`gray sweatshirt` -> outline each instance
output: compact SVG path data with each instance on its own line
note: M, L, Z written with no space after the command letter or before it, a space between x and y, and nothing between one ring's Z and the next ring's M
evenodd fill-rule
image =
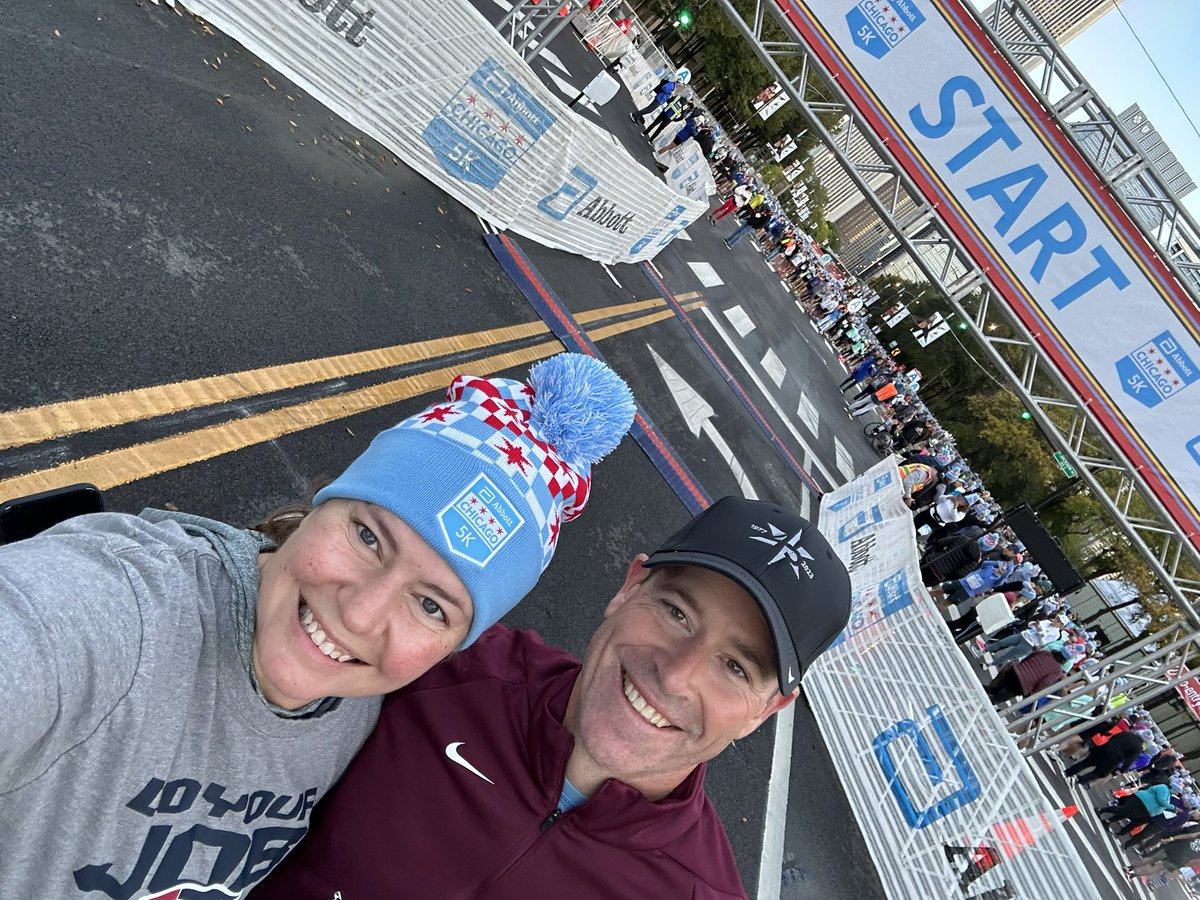
M78 517L26 541L0 548L0 699L0 897L27 900L89 898L186 900L242 896L306 833L312 807L341 774L376 722L379 698L318 702L294 715L269 706L254 682L250 657L258 583L257 554L270 544L260 535L196 517L147 510L141 517L107 514Z

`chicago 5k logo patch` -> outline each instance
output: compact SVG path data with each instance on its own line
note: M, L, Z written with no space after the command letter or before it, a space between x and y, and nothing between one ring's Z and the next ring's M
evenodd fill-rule
M913 0L862 0L845 16L854 43L874 57L880 59L924 22L925 18Z
M459 494L438 516L441 527L452 552L483 567L525 522L514 506L486 476L481 475Z

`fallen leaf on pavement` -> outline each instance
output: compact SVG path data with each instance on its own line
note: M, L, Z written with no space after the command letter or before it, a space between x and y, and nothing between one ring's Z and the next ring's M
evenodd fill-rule
M217 99L216 97L216 102L221 105L225 104L224 103L224 100L222 98L218 97Z

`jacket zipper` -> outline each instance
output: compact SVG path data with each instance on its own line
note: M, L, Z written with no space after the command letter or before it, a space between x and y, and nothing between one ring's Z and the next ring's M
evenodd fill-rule
M563 816L562 810L556 807L548 815L539 825L536 832L527 832L526 837L515 846L503 864L499 866L481 887L475 896L479 898L485 898L490 896L490 889L496 884L519 862L528 854L541 836L558 822Z

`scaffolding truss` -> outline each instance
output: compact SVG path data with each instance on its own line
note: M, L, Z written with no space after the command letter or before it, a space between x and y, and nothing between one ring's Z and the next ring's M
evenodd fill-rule
M516 0L496 28L525 60L532 56L561 32L571 20L573 14L584 4L585 0Z
M1061 684L1029 700L1048 700L1033 713L1006 712L1010 731L1025 736L1025 753L1037 752L1115 711L1102 702L1085 707L1100 685L1121 683L1126 701L1121 708L1150 701L1188 678L1176 668L1199 655L1200 553L1101 427L1087 405L1074 391L928 203L838 86L838 80L808 48L783 12L781 0L756 0L748 19L728 0L716 0L896 239L897 244L968 325L988 359L1002 373L1053 445L1060 449L1186 615L1185 621L1110 658L1102 681L1092 685L1081 676L1065 688ZM1099 130L1111 165L1100 171L1128 212L1157 247L1195 303L1200 276L1194 238L1200 231L1170 190L1138 155L1135 143L1070 62L1023 0L1002 0L991 11L989 32L1041 101L1078 144L1080 135ZM1144 179L1165 196L1152 199L1138 196L1129 179ZM1132 212L1135 204L1162 212L1156 226ZM1019 22L1017 45L1004 46L1000 33L1012 34L1004 16ZM1034 56L1041 60L1032 75L1020 62ZM1061 729L1063 715L1078 721ZM1060 89L1065 92L1056 101L1046 94ZM821 117L837 123L831 131ZM786 58L792 75L779 65Z
M1196 304L1200 306L1200 227L1179 201L1167 178L1143 155L1138 142L1091 87L1023 0L999 0L980 15L980 21L1010 64L1022 77L1060 128L1072 138L1124 208L1154 246Z
M1083 400L1069 387L1029 332L922 196L839 87L836 80L798 35L777 1L756 0L751 15L745 19L730 0L716 1L836 158L908 256L969 326L990 361L1001 371L1050 441L1060 449L1187 615L1193 627L1200 624L1195 605L1200 599L1200 555L1135 470L1105 433ZM1058 47L1021 0L1003 0L1002 9L1017 9L1026 30L1037 33L1037 52L1050 54L1061 71L1076 80L1073 115L1093 103L1097 112L1088 127L1105 127L1120 136L1121 126L1069 66ZM1194 224L1177 208L1164 220L1174 224L1174 240ZM791 76L779 65L782 59L796 60L799 69ZM1025 40L1021 53L1035 53L1033 40ZM1111 146L1136 147L1126 136ZM869 182L880 184L879 172L889 176L877 192ZM831 132L821 117L838 123ZM1194 283L1183 280L1195 297ZM1132 163L1121 171L1138 168ZM1184 271L1173 261L1176 273Z

